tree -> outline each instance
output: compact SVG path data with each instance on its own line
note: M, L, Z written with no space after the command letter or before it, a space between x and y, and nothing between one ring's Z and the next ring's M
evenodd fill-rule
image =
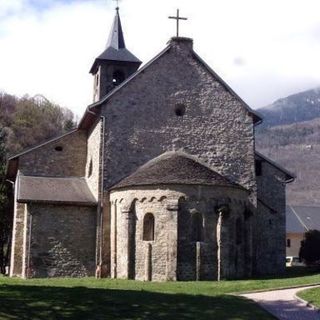
M301 246L299 255L302 260L307 264L313 264L319 261L320 261L320 231L316 230L311 230L305 233L305 239L302 244Z
M12 224L12 210L10 210L10 203L9 199L10 197L10 188L8 188L5 178L6 158L5 137L5 133L3 129L0 129L0 231L0 272L4 274L5 272L5 268L9 263L9 257L10 243Z
M73 114L68 108L62 108L40 95L33 97L25 96L21 98L1 92L0 93L0 272L5 273L5 266L9 264L10 246L10 242L12 230L13 217L12 186L7 182L5 176L6 172L6 160L9 154L15 154L25 149L38 144L72 129L76 127Z

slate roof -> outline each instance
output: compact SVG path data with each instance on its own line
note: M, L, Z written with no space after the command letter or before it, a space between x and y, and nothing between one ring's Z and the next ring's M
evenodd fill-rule
M141 64L141 61L135 56L126 48L121 23L119 12L119 8L116 8L116 13L111 30L109 36L105 51L102 52L95 60L90 70L90 73L94 73L98 62L102 60L118 61L127 62L131 62Z
M139 168L133 173L119 182L110 189L115 189L133 186L180 184L192 185L196 184L203 185L228 186L242 188L242 187L230 181L229 180L200 162L196 159L182 152L167 152L148 162Z
M69 178L43 177L29 176L18 175L17 194L17 198L18 202L59 203L79 205L88 205L93 206L97 204L97 201L91 192L84 178L71 177Z
M292 233L303 233L309 230L313 230L315 229L320 230L320 207L304 206L287 206L286 211L286 231Z

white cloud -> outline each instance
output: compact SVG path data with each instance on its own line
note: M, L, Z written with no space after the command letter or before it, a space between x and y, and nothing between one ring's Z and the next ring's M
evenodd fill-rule
M169 21L167 16L175 14L176 8L180 7L180 14L190 19L181 23L181 34L194 38L195 50L253 107L265 105L282 96L320 85L320 65L318 61L320 54L320 2L316 0L259 0L200 0L196 2L189 0L124 0L120 2L122 23L124 28L127 47L144 62L150 59L164 47L167 41L175 32L175 21ZM108 36L114 13L114 2L101 0L92 1L54 1L50 0L32 1L38 5L31 5L32 0L0 0L0 89L16 94L32 94L41 93L81 115L87 105L91 102L92 80L88 72L94 59L103 49Z

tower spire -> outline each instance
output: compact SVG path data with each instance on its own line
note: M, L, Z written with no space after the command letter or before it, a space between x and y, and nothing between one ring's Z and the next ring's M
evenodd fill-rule
M109 37L106 48L111 47L112 47L118 50L121 49L125 48L125 43L122 29L120 17L119 13L119 9L118 4L116 8L116 13L111 30L109 36Z
M116 13L113 22L107 43L105 50L96 58L89 72L94 75L94 100L95 102L99 100L114 88L120 84L138 69L142 62L136 57L126 48L119 12L118 1L117 2Z

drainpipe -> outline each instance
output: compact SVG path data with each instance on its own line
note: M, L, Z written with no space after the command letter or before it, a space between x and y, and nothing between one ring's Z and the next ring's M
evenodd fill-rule
M100 213L100 231L99 252L99 262L101 268L102 262L102 254L103 234L103 208L104 188L104 161L105 141L105 117L101 115L102 125L101 148L101 168L100 189L101 196Z

